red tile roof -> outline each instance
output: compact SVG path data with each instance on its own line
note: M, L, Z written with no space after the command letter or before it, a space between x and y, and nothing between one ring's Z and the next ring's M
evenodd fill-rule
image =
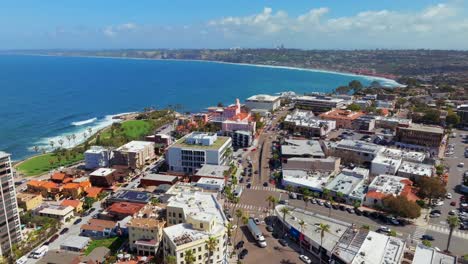
M53 180L63 181L66 177L66 174L61 172L55 172L51 177L52 181Z
M76 183L71 182L73 183L68 183L63 186L64 189L76 189L80 188L80 184Z
M369 191L368 193L367 191L366 197L377 199L382 199L387 195L381 192L373 191Z
M65 200L60 204L63 206L72 206L73 208L77 208L81 203L82 205L82 202L78 200Z
M87 224L83 224L81 227L82 230L99 231L101 232L105 230L103 229L111 229L115 227L116 226L116 222L107 220L95 219L90 219Z
M132 215L136 213L142 209L145 205L143 204L134 203L124 202L119 202L112 204L108 209L107 207L107 211L111 213L115 213L127 215Z
M35 180L31 180L27 182L27 186L28 185L35 187L39 187L43 186L45 182L43 181Z
M87 197L93 198L97 198L100 193L101 193L102 189L103 188L95 187L90 187L86 189L87 195Z

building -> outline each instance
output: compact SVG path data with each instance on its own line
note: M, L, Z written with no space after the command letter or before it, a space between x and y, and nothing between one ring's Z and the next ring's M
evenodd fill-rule
M116 202L109 206L104 212L99 215L100 218L108 220L113 220L118 221L124 219L125 217L132 216L139 212L145 205L140 203L120 202Z
M356 119L352 122L352 129L361 132L370 132L374 130L375 128L376 121L374 116L363 115Z
M224 189L225 185L225 181L224 179L204 178L200 178L196 183L195 185L208 191L215 191L220 192Z
M389 195L398 196L405 196L408 200L412 201L416 201L418 199L413 192L412 187L412 181L406 178L390 175L380 175L375 177L371 183L368 187L368 191L363 201L363 205L370 207L378 206L382 206L382 199Z
M90 172L89 179L90 181L93 186L104 187L109 187L113 185L116 180L116 171L115 169L107 168L99 168L91 173Z
M116 235L116 227L117 223L115 221L98 219L90 219L87 223L82 225L80 229L80 236L83 236L97 239L106 238Z
M219 131L218 134L229 137L232 139L232 146L235 148L246 148L252 145L252 144L254 137L251 131L235 130L237 131Z
M64 206L69 206L73 207L76 213L82 212L83 210L83 202L79 200L65 200L59 205Z
M190 194L179 194L170 198L167 207L167 220L168 227L164 228L163 233L164 257L171 255L176 257L176 263L180 264L184 263L184 255L186 251L192 250L196 259L194 264L217 263L227 263L227 230L226 228L227 220L223 212L222 206L219 204L214 195L197 192ZM206 244L209 238L215 239L217 244L216 248L210 256ZM210 258L209 263L206 257Z
M82 187L79 183L75 183L71 182L62 186L62 194L63 196L68 198L69 197L75 199L76 199L80 198L82 193L84 193L84 189Z
M81 236L71 235L59 245L61 250L76 252L79 252L83 251L87 247L91 240L90 238Z
M398 176L407 178L415 182L417 182L420 178L421 177L425 176L430 177L433 175L434 168L433 166L428 164L424 164L407 161L403 161L401 165L398 170L397 174Z
M371 106L372 105L372 101L370 100L360 99L362 100L354 100L353 103L354 104L359 106L361 110L362 109L366 109L366 108Z
M307 171L338 172L340 165L340 158L332 157L331 156L326 158L310 158L294 157L283 160L282 168L289 170L302 170Z
M107 148L100 146L91 146L88 150L84 152L85 166L86 169L91 170L98 168L105 167L109 167L111 158L112 157L111 150Z
M17 202L19 207L23 208L25 211L29 211L36 208L42 204L42 196L39 194L19 193L18 193L16 197L17 197Z
M74 215L74 209L72 206L68 206L52 205L49 204L39 209L38 213L40 216L44 216L56 219L62 223L63 224L72 219Z
M281 146L281 155L283 160L295 157L321 158L325 158L325 154L322 149L319 141L313 140L299 140L285 139L285 144Z
M378 155L372 160L371 165L371 174L374 175L382 175L380 174L394 175L396 174L402 162L402 161L401 157L396 157L384 155Z
M467 127L468 125L468 104L463 104L458 106L456 111L458 116L460 117L460 126L463 127Z
M120 147L114 151L114 156L112 162L114 164L127 166L133 169L137 168L141 168L148 162L156 158L155 151L155 143L146 141L132 141Z
M308 137L321 137L326 135L332 130L336 128L336 122L332 120L323 120L315 116L312 111L302 111L297 109L291 114L287 115L283 123L284 129L288 130L294 134L299 134Z
M444 155L445 146L447 138L444 132L443 128L435 126L429 126L417 124L413 124L408 127L397 127L396 132L395 140L402 144L398 144L401 146L405 146L411 148L414 146L419 146L419 149L423 149L430 152L431 155L436 156L442 158Z
M376 102L375 100L376 108L381 109L379 108L389 109L393 109L395 105L394 101L381 100L377 100Z
M129 236L129 246L131 251L136 251L137 255L142 256L156 255L158 251L160 243L162 239L162 231L166 222L151 218L132 218L127 224Z
M156 134L147 136L146 136L145 140L147 141L154 142L156 147L164 149L165 148L172 144L172 139L170 135L163 134L159 133Z
M325 187L325 189L329 190L331 195L335 201L349 203L347 204L353 205L357 203L361 204L364 198L367 191L367 180L369 176L369 170L363 168L355 167L353 170L345 169L340 173L336 176Z
M281 210L286 205L279 205L275 207L275 214L280 223L285 226L289 238L300 244L303 249L307 251L320 260L321 263L358 264L366 263L379 264L398 264L402 260L405 247L405 242L398 238L389 236L364 229L361 229L351 224L315 213L297 208L292 208L284 220ZM320 222L329 226L330 232L324 232L322 237L320 232L316 230ZM300 220L304 221L306 228L302 228L299 224Z
M194 132L180 139L174 144L167 149L166 156L170 171L192 174L205 164L218 165L227 165L231 159L232 150L231 146L232 142L231 138L227 137L219 137L215 134L211 133Z
M344 99L333 97L321 95L314 96L299 96L294 99L295 107L299 109L308 110L315 112L325 112L335 108L341 108L345 107L350 104L350 101Z
M160 174L152 173L147 173L141 178L140 183L141 185L145 187L150 186L158 186L162 184L167 184L171 185L175 184L178 180L178 177L176 176Z
M46 253L44 257L40 259L37 263L40 264L80 264L81 262L80 254L76 252L66 251L51 250Z
M93 249L87 256L83 256L81 259L81 261L87 264L92 264L96 263L97 264L101 263L105 263L105 262L107 258L111 253L111 251L109 248L102 246L101 246Z
M321 193L333 174L332 172L322 171L312 171L296 170L292 170L282 169L282 177L283 175L282 182L283 186L290 186L298 190L305 188L311 191Z
M128 190L123 189L116 192L106 200L107 204L110 204L118 202L124 202L137 203L145 205L149 203L151 201L152 195L151 193L147 192Z
M227 177L229 170L230 172L230 168L229 166L221 165L213 165L205 164L190 178L194 181L197 181L202 178L208 178L225 180Z
M18 207L14 182L10 157L10 154L0 151L0 181L1 185L0 192L2 203L0 203L0 212L2 212L0 216L1 229L0 230L0 256L9 255L11 252L12 245L21 241L22 239L20 217L19 219Z
M274 96L262 94L258 95L255 95L250 97L246 99L245 104L245 106L252 110L265 110L270 112L274 111L280 107L281 105L281 97L279 96Z
M327 142L325 146L330 155L336 156L341 158L342 163L353 163L366 165L370 165L372 161L378 154L384 150L384 147L375 144L362 141L358 140L342 140L336 143L332 142Z
M348 110L335 109L321 114L320 117L321 118L325 120L334 120L336 123L336 128L352 129L353 127L353 122L360 117L364 115L364 113L362 112L355 112Z
M407 119L395 117L375 116L375 122L376 128L396 129L398 127L408 127L412 124L412 120L411 119Z
M434 248L424 246L422 243L421 243L416 246L416 249L414 253L414 257L412 261L412 264L454 264L458 263L457 261L457 257L452 255L449 255L441 251Z
M97 199L99 198L99 194L102 192L102 188L96 187L90 187L86 189L86 197L93 198L93 199Z

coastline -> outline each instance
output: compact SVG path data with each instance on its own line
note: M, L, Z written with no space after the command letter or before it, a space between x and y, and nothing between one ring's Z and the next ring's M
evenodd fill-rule
M239 63L227 62L210 60L190 59L163 59L149 58L127 57L105 56L97 56L75 55L46 54L26 53L19 53L15 54L8 54L10 55L33 56L56 57L86 58L111 59L133 60L156 61L172 61L195 62L199 62L212 63L234 65L271 68L304 71L333 74L345 76L358 77L363 77L369 80L373 80L385 82L388 86L382 85L385 87L394 87L403 86L395 80L387 78L375 76L367 75L363 75L350 72L329 70L325 69L306 68L290 66L273 65L261 64Z

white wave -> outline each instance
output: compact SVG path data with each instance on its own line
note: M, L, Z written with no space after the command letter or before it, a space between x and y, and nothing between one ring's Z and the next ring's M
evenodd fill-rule
M107 115L103 118L89 123L87 124L93 124L88 126L84 125L76 126L76 128L72 130L62 134L43 138L34 143L35 144L28 149L32 150L36 146L47 149L45 151L51 151L56 148L60 147L69 149L82 143L90 137L100 130L109 126L113 123L118 122L122 122L122 120L115 117L127 114L134 113L135 112L130 112L126 113L122 113L113 115ZM54 142L54 147L50 146L50 142ZM60 140L62 141L62 145L59 144ZM75 139L72 139L73 135L75 135ZM91 131L88 130L91 129ZM70 140L67 139L70 138Z
M96 121L98 119L95 117L93 118L81 121L72 122L71 124L75 126L81 126L83 125L92 123Z

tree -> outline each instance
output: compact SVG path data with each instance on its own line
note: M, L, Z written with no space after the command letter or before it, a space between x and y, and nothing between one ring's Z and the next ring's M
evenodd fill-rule
M320 258L322 261L322 254L323 250L322 247L323 243L323 239L325 235L325 233L329 233L330 231L330 225L326 224L320 223L318 227L316 228L316 232L320 232Z
M232 233L233 227L232 223L229 222L227 225L227 231L228 241L230 245L231 243Z
M54 146L55 142L54 141L50 141L49 143L52 149Z
M440 122L440 111L433 109L429 109L425 111L421 121L425 123L434 124L439 124Z
M286 189L289 195L290 194L292 193L294 189L291 185L287 185L286 188Z
M285 233L286 221L285 219L287 214L291 211L290 210L288 207L285 206L281 208L280 211L282 213L283 217L283 234Z
M237 218L237 226L238 228L236 228L235 234L234 238L236 239L237 237L237 233L239 228L239 222L241 219L243 215L243 211L241 209L237 209L235 212L235 214Z
M211 259L212 255L218 244L218 240L214 237L212 237L210 236L206 242L206 246L209 254L208 258Z
M63 139L59 139L58 142L61 147L62 147L64 143Z
M383 210L391 214L399 216L406 218L410 218L413 219L419 217L421 214L421 209L414 201L409 201L406 197L402 196L398 196L388 195L382 199L383 206Z
M85 196L84 204L84 208L87 209L91 208L96 200L94 198L86 197Z
M350 93L348 92L352 90L353 89L348 86L340 86L338 87L333 91L337 94L345 94Z
M446 190L440 179L433 177L428 177L424 176L419 178L418 185L419 187L418 196L422 198L428 198L430 203L433 199L441 198L445 196L446 192Z
M336 195L338 199L336 200L340 203L343 201L344 193L341 192L337 192Z
M359 111L361 110L361 106L357 104L354 103L350 104L347 108L347 110L354 111Z
M348 85L352 90L354 90L355 93L359 92L363 87L362 83L360 81L356 80L352 80Z
M435 166L436 170L436 173L439 177L443 174L444 170L444 166L442 164L438 164L440 165Z
M194 254L193 250L186 250L185 253L184 257L185 263L190 264L191 264L195 263L196 259L195 255Z
M366 106L365 112L369 114L372 113L376 113L377 110L376 107L372 106L368 106L367 108Z
M370 226L368 225L362 225L361 228L366 230L370 230Z
M300 220L298 223L300 227L300 231L303 235L304 231L306 224L303 220ZM302 241L299 241L301 251L302 253Z
M274 210L275 207L277 202L278 202L278 200L275 196L271 195L267 197L266 201L268 202L268 206L270 210Z
M154 206L159 204L160 202L159 198L157 197L153 197L151 200L151 205L153 205Z
M458 217L456 216L448 216L447 221L447 222L449 226L449 234L447 243L446 252L450 252L449 250L452 237L454 229L460 225L460 221Z
M446 119L447 126L448 125L450 125L454 127L458 125L460 122L460 116L457 115L454 111L450 109L447 114Z
M422 244L427 247L432 247L432 243L428 240L424 240L423 239Z
M323 189L322 197L325 199L327 199L328 198L330 194L330 190L326 189Z

